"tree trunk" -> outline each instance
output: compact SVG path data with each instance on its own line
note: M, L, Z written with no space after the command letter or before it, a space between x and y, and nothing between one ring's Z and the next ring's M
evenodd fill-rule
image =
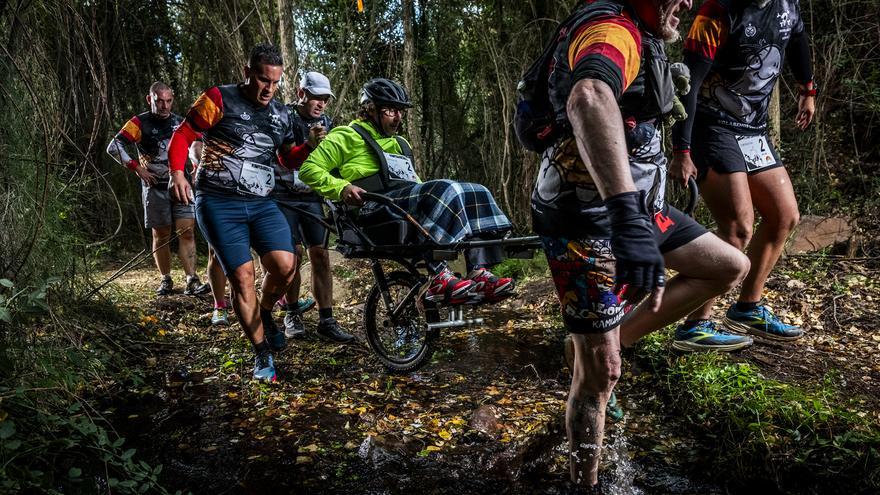
M293 8L293 0L276 0L280 45L284 62L284 83L282 87L282 95L285 103L293 103L296 99L297 82L296 73L298 64L292 12Z
M777 83L772 91L769 109L769 133L770 139L774 146L778 149L781 143L781 121L780 98L779 82L777 80Z
M403 0L402 4L403 10L404 43L403 66L403 82L410 94L411 101L418 101L416 97L416 84L417 79L415 71L416 46L414 37L413 20L415 13L414 0ZM422 154L422 142L420 134L420 108L414 107L407 115L407 127L414 156L417 173L425 178L425 171Z

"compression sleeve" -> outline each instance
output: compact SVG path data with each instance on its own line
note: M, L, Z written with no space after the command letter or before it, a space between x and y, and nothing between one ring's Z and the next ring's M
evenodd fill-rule
M125 165L128 169L133 170L139 166L139 162L130 156L126 149L126 143L117 137L114 137L110 142L106 150L108 154L112 157L119 163Z
M688 94L684 96L682 102L685 108L686 115L686 119L675 123L672 130L673 150L676 152L684 152L690 149L691 137L696 113L697 99L698 94L703 81L710 71L713 63L691 52L685 52L684 57L684 62L688 67L690 71L690 90Z
M686 39L684 45L683 58L691 73L690 91L684 98L683 102L687 116L686 120L677 122L673 127L673 151L683 152L690 149L691 135L696 112L697 97L704 80L711 70L716 54L726 41L729 31L729 11L726 5L718 0L707 0L700 7Z
M790 39L786 48L786 56L788 63L797 82L805 85L813 80L809 37L804 30L792 34Z
M603 81L613 90L615 97L619 98L633 80L637 77L641 60L641 35L631 20L622 15L590 22L579 28L572 37L568 50L568 63L572 70L572 79L573 83L583 79L595 79Z
M139 117L135 116L129 120L109 143L106 152L118 162L124 165L131 170L135 169L139 164L137 160L133 159L126 149L128 145L140 143L141 137L141 123Z
M309 155L311 151L310 147L305 143L300 145L291 147L290 151L286 155L282 156L281 162L284 167L293 170L299 170Z
M194 130L187 119L173 132L169 145L168 154L169 168L172 172L177 171L184 171L188 155L189 149L193 142L200 137L200 133Z

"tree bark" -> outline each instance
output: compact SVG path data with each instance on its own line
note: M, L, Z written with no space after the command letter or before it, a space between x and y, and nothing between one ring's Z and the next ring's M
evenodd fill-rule
M284 61L284 83L282 87L282 95L285 103L292 103L296 101L297 83L296 73L298 63L297 56L295 34L293 23L293 0L276 0L277 15L279 24L278 29L282 54Z
M415 14L414 0L402 0L404 36L403 73L404 85L409 92L411 101L418 101L416 97L416 83L417 79L415 71L416 46L413 27L413 18ZM420 108L413 107L407 116L407 127L414 156L416 170L419 175L424 177L425 171L422 154L422 142L420 134Z

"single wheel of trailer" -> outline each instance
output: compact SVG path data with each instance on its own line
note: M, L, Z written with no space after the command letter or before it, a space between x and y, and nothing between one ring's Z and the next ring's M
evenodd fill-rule
M419 295L425 282L424 278L412 273L396 271L387 276L387 291L384 292L378 283L371 288L365 304L364 323L367 342L380 361L391 371L404 372L416 370L430 360L438 331L430 329L428 324L437 322L440 318L438 308L430 303L426 303L422 311L419 307Z

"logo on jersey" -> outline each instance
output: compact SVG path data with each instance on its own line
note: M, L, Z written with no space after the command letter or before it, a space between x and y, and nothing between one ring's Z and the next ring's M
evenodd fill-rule
M794 22L787 9L784 11L775 15L779 21L779 27L783 29L789 28L790 29Z
M279 115L275 114L271 114L270 118L271 124L271 125L276 126L280 126L281 124L281 119Z
M251 118L251 116L246 112L245 112L240 115L240 118L245 121L249 121Z
M755 26L750 23L746 26L745 31L745 35L748 37L752 37L756 35L757 30Z

